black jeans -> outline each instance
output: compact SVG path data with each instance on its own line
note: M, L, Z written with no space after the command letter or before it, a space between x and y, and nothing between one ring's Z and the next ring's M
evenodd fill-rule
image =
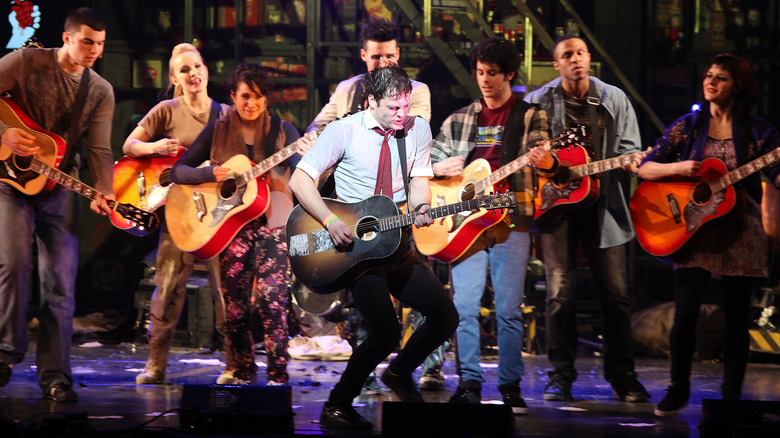
M630 306L628 292L625 245L599 249L599 232L597 222L597 208L592 207L562 215L539 232L547 284L546 319L546 338L548 349L548 356L555 373L561 373L571 381L576 380L577 372L574 366L578 339L575 311L577 272L577 255L578 243L582 247L600 298L603 333L604 375L608 382L615 377L635 377L630 320Z
M398 347L401 337L401 325L390 297L392 295L422 314L426 320L413 333L402 350L389 366L396 373L412 373L430 353L451 336L457 327L458 317L453 302L438 279L429 268L422 264L417 255L404 240L400 250L383 265L369 270L352 283L351 288L354 304L362 315L368 338L355 348L341 377L328 398L331 403L342 405L351 404L353 398L359 395L366 379L376 366Z
M725 319L725 330L723 348L724 375L721 389L724 397L739 398L749 355L749 324L750 300L756 279L751 277L733 276L722 276L723 301L722 306ZM704 295L711 277L710 272L699 268L680 268L675 271L675 310L674 321L670 334L671 378L672 382L684 382L689 380L691 373L691 365L696 346L696 327Z

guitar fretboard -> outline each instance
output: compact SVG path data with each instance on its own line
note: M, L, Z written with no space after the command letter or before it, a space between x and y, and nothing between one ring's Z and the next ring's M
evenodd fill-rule
M262 161L243 174L236 178L236 186L239 188L245 185L249 182L264 174L268 171L281 163L299 150L299 144L300 140L298 140L291 144ZM312 142L317 136L317 132L313 132L307 135Z
M488 198L489 197L478 198L433 208L428 211L429 216L433 219L475 209L482 208L498 209L503 208L510 208L516 206L516 201L513 193L503 195L499 198L494 197ZM378 227L380 231L386 231L403 227L413 224L417 216L417 212L411 212L405 214L384 218L378 220Z
M530 151L494 171L488 176L474 184L474 193L484 193L488 188L492 187L500 181L508 177L521 168L529 164L530 158ZM547 152L555 145L559 147L580 142L587 135L587 126L579 125L565 131L559 136L553 139L542 148Z
M633 154L625 155L576 166L569 168L571 179L581 178L587 176L603 173L611 170L631 164L637 157L644 157L647 152L639 152Z
M90 199L94 200L99 192L93 188L85 184L73 177L60 170L53 167L41 161L37 158L33 158L30 167L35 172L45 176L49 179L65 187Z
M750 175L766 167L771 165L780 160L780 147L764 155L728 173L710 184L710 186L712 193L716 193L736 183Z
M41 161L35 157L30 157L30 169L44 176L60 185L92 200L95 200L100 192L64 172ZM123 204L110 199L106 199L107 205L125 218L138 224L139 229L153 229L159 226L159 220L157 216L139 209L127 204Z

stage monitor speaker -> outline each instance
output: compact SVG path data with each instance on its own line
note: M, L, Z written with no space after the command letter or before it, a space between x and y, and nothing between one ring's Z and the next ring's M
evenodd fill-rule
M294 434L294 427L292 405L292 392L290 386L242 386L220 385L183 385L180 407L180 428L182 432L204 435L245 435L260 436L272 434Z
M702 402L702 421L700 427L702 438L721 437L780 437L780 401L727 400L705 399Z
M451 437L468 438L487 437L494 438L513 437L515 429L514 418L510 407L505 405L478 404L430 403L402 402L384 402L382 406L382 436L386 438L399 437Z

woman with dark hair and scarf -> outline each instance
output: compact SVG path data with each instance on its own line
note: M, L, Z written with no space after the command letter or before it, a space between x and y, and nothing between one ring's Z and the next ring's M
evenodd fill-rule
M254 342L249 324L251 307L250 302L256 283L268 359L267 376L269 386L288 384L288 332L286 312L290 279L285 232L286 219L293 206L292 195L287 186L289 176L300 159L300 155L294 154L285 161L267 172L271 192L269 206L265 213L244 226L219 256L221 284L225 305L225 351L228 367L217 380L218 384L246 384L255 382L257 367L255 363ZM223 165L231 158L242 153L257 163L299 139L299 132L290 124L271 117L268 111L269 78L258 64L238 64L233 71L229 86L233 106L225 116L205 128L173 168L172 179L176 184L195 184L220 181L229 176L231 169ZM300 139L300 151L306 151L311 144L309 140ZM209 160L210 166L197 167Z
M722 283L725 336L723 348L724 374L721 390L724 401L739 399L749 354L749 312L751 293L758 279L768 276L768 241L762 225L760 204L762 195L760 174L754 173L735 185L737 201L731 219L712 232L718 237L706 240L690 254L676 260L674 265L675 301L675 316L670 335L671 383L664 398L654 410L657 416L672 416L687 405L690 395L691 365L695 349L695 328L703 298L711 278L720 278ZM739 57L729 54L721 54L712 59L702 80L704 103L701 110L687 114L674 122L657 142L639 169L639 177L652 181L675 177L696 177L702 168L702 161L708 158L719 158L730 171L772 151L780 145L780 133L767 122L748 113L758 96L758 84L749 65ZM780 187L780 166L774 165L763 170L776 187Z

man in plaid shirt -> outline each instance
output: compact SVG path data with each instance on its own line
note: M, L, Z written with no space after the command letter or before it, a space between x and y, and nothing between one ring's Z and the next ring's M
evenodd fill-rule
M497 322L499 359L497 384L505 404L510 405L515 414L527 414L527 406L521 395L519 383L524 370L522 354L523 326L521 306L524 295L525 274L531 245L529 230L534 214L533 198L534 194L533 170L527 166L514 173L505 181L518 196L518 206L504 220L482 232L467 251L452 264L452 278L454 290L454 303L459 314L459 325L457 331L457 358L460 371L460 385L449 401L455 403L480 403L483 378L480 364L480 329L478 317L489 271L493 287ZM550 137L546 113L537 106L526 103L511 91L511 82L520 66L520 58L515 46L503 38L489 38L476 44L470 54L470 63L483 97L447 117L433 143L431 154L435 177L455 177L463 175L464 167L479 159L488 161L492 172L528 152L531 165L550 177L557 169L557 158L538 144L549 144Z

